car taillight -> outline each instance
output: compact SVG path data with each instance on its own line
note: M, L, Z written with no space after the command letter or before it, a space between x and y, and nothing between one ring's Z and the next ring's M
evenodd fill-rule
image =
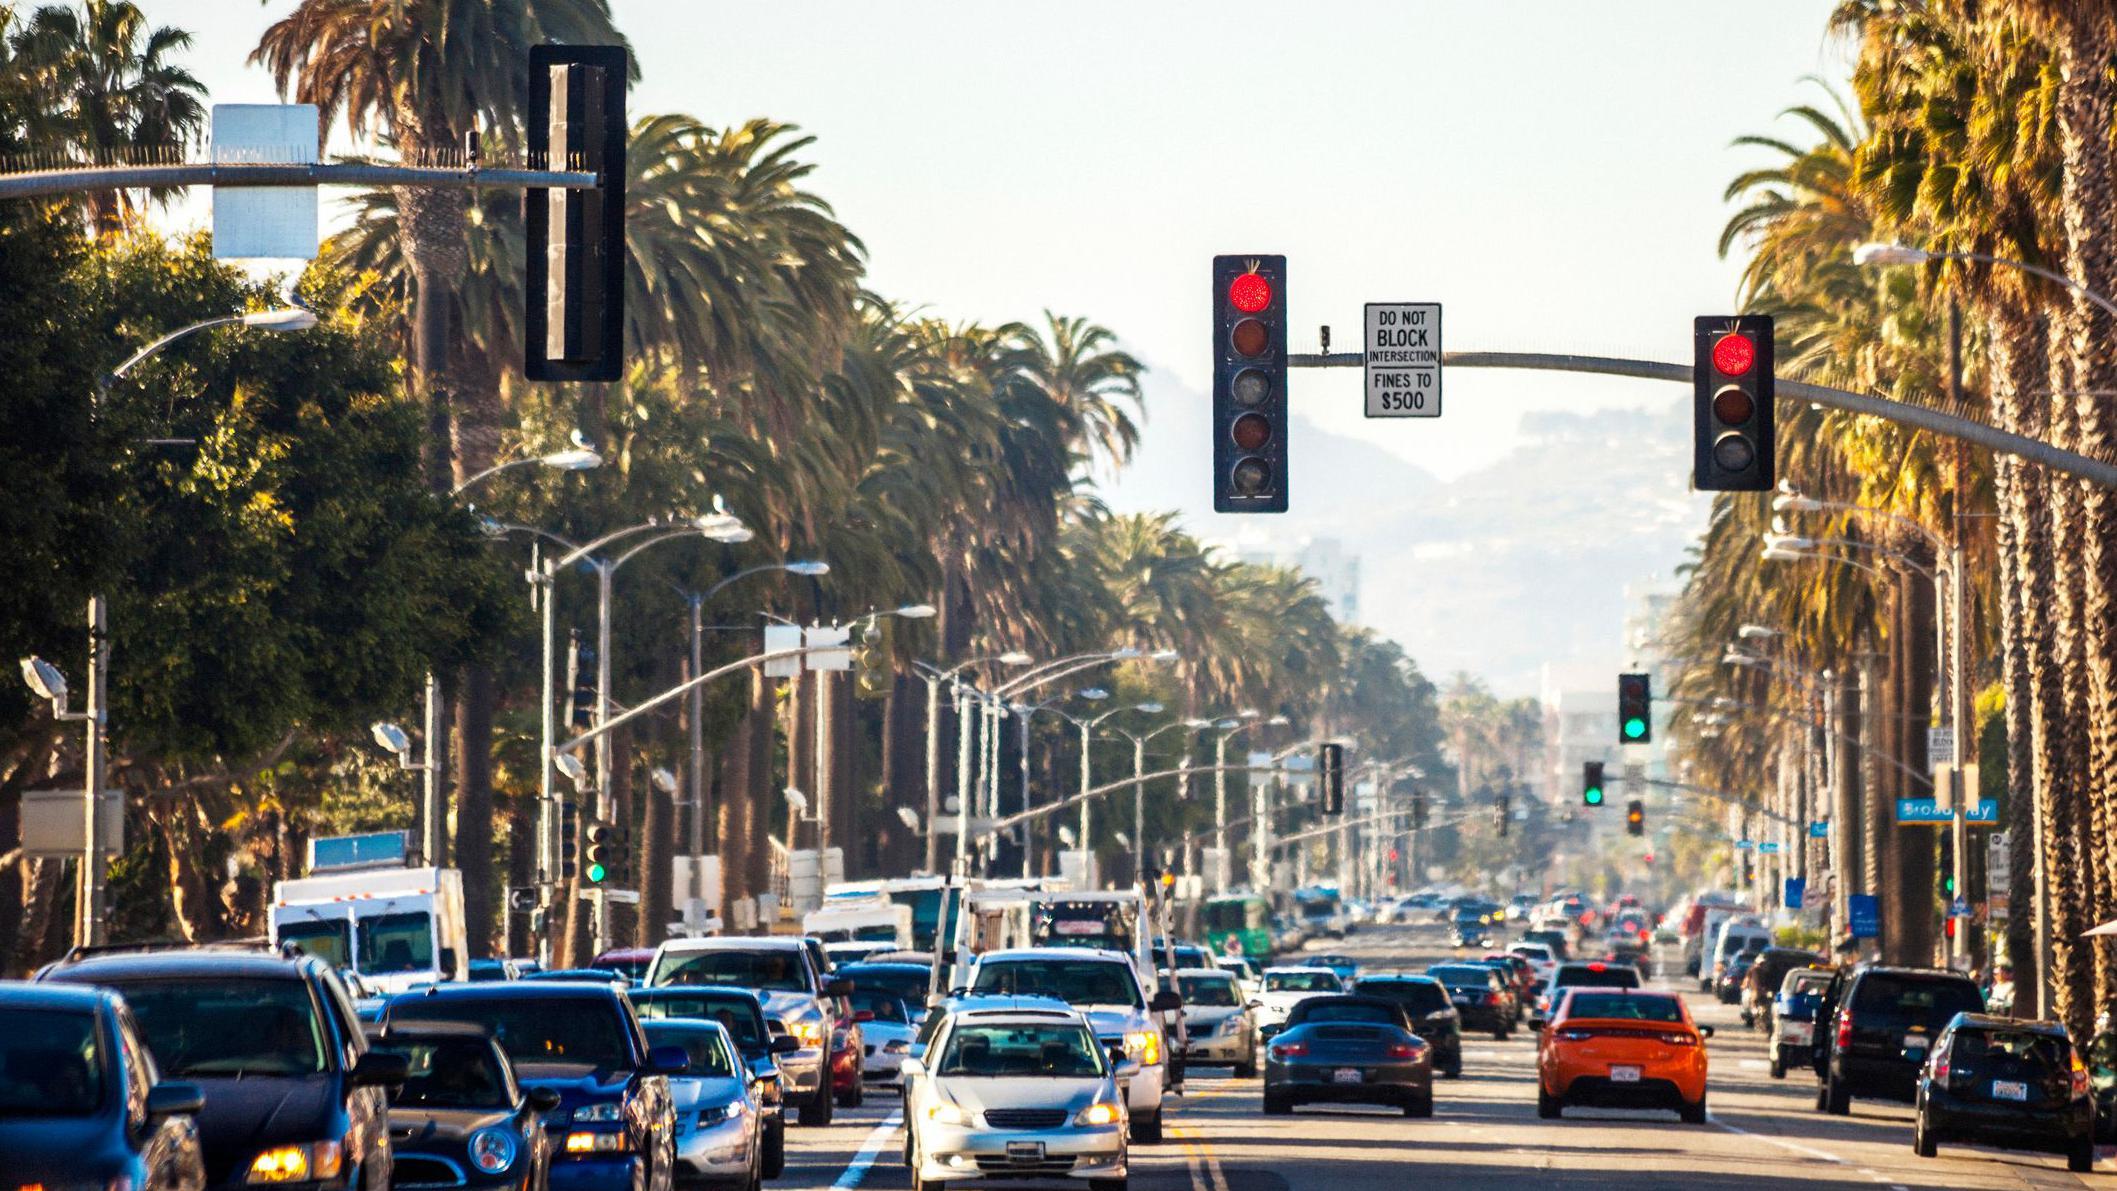
M1556 1036L1559 1040L1569 1042L1577 1042L1589 1040L1593 1035L1590 1030L1574 1030L1559 1031Z
M1931 1060L1931 1077L1934 1082L1944 1087L1948 1084L1950 1069L1950 1059L1946 1053L1938 1053Z
M1681 1033L1664 1033L1658 1036L1661 1042L1676 1046L1691 1046L1696 1044L1696 1040L1692 1035Z
M1391 1043L1387 1049L1387 1056L1393 1059L1411 1059L1416 1058L1419 1052L1418 1046L1413 1043Z
M1500 1004L1500 1000L1499 995L1495 992L1488 991L1485 995L1484 1002L1487 1006L1496 1006Z
M1841 1049L1849 1048L1852 1040L1852 1022L1849 1012L1839 1014L1835 1038L1835 1046Z
M1277 1044L1271 1047L1271 1054L1273 1058L1281 1060L1307 1056L1310 1048L1304 1043Z
M2077 1053L2070 1056L2070 1083L2071 1095L2076 1098L2086 1096L2089 1092L2090 1086L2089 1073L2082 1063Z

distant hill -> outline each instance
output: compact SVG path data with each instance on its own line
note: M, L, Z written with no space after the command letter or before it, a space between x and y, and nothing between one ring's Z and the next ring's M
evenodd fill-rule
M1121 511L1178 508L1192 533L1232 547L1290 546L1309 536L1333 536L1362 559L1362 621L1403 644L1429 676L1443 676L1461 668L1483 676L1502 694L1533 694L1544 662L1615 670L1621 659L1624 586L1669 577L1704 524L1710 498L1687 491L1690 426L1687 400L1652 408L1573 414L1538 411L1530 436L1499 462L1446 482L1376 443L1329 432L1297 416L1288 429L1294 508L1280 517L1220 516L1210 512L1207 399L1161 373L1149 373L1147 429L1134 464L1105 487L1106 497Z

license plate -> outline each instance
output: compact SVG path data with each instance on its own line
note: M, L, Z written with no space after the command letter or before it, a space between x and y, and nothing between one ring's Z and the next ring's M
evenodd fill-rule
M1639 1083L1642 1077L1642 1069L1638 1066L1611 1066L1610 1071L1610 1080L1615 1083Z
M1334 1070L1333 1081L1338 1084L1358 1084L1363 1082L1364 1074L1362 1070L1354 1068L1343 1068Z
M1994 1081L1992 1085L1992 1095L1996 1100L2026 1101L2028 1097L2027 1083L2015 1081Z
M1045 1144L1040 1141L1008 1141L1006 1145L1006 1155L1010 1161L1030 1162L1043 1160L1045 1156Z
M1907 1034L1903 1039L1903 1047L1907 1050L1924 1050L1930 1047L1930 1041L1926 1036L1919 1034Z

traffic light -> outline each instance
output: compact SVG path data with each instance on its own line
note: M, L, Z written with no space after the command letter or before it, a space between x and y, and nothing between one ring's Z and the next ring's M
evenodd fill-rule
M1763 491L1772 487L1775 467L1773 355L1773 324L1770 315L1702 316L1694 320L1694 485L1700 491Z
M1634 836L1642 836L1645 832L1645 815L1643 803L1640 799L1633 799L1628 803L1626 824L1627 834Z
M1506 837L1509 833L1509 824L1511 816L1511 801L1509 795L1502 793L1495 796L1495 817L1497 834L1501 837Z
M1415 829L1422 829L1427 826L1428 812L1425 794L1421 792L1413 792L1411 804L1412 816L1412 824Z
M566 722L569 727L582 730L592 725L598 703L595 679L595 648L583 644L577 631L571 636L568 672L569 708Z
M616 381L623 371L623 299L626 257L624 234L627 124L625 97L630 62L624 46L542 45L531 46L527 143L532 168L596 172L600 184L590 189L528 188L524 200L525 265L524 376L533 381Z
M615 829L609 824L599 821L591 821L586 830L586 863L583 875L587 883L601 885L613 879L618 855Z
M559 844L559 880L573 879L577 874L577 865L580 842L579 832L578 805L573 800L561 800L560 805Z
M1213 260L1211 301L1214 312L1213 432L1214 510L1221 513L1285 512L1288 507L1286 425L1287 327L1285 256L1219 255Z
M1624 744L1638 744L1650 742L1652 737L1651 688L1650 676L1644 673L1623 673L1618 676L1618 713L1619 743Z
M1324 814L1337 815L1342 813L1344 792L1343 777L1344 748L1342 744L1327 742L1319 746L1316 762L1316 769Z
M893 631L890 618L882 618L867 625L860 644L853 653L856 696L867 699L885 698L893 685Z
M1585 761L1583 768L1582 802L1584 806L1592 808L1600 807L1604 802L1603 761Z

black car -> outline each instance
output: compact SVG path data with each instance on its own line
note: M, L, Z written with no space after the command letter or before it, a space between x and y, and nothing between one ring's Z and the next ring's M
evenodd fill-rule
M1293 1006L1287 1022L1267 1043L1262 1105L1266 1114L1282 1115L1307 1102L1383 1104L1401 1108L1406 1117L1432 1116L1432 1048L1415 1034L1402 1006L1394 1000L1354 995L1325 995L1306 999Z
M1981 1013L1984 1004L1976 985L1965 975L1952 971L1876 966L1855 969L1824 996L1832 1014L1816 1018L1815 1039L1824 1056L1816 1107L1833 1115L1846 1115L1854 1097L1887 1097L1902 1100L1915 1099L1917 1077L1942 1030L1960 1013Z
M2095 1160L2095 1108L2085 1068L2062 1025L1960 1013L1950 1021L1932 1047L1917 1082L1913 1148L1920 1157L1933 1158L1941 1141L2064 1154L2071 1172L2090 1172Z
M441 1186L538 1191L548 1188L553 1140L548 1135L543 1116L560 1106L560 1095L551 1088L522 1089L507 1058L484 1026L473 1023L400 1021L370 1036L376 1051L405 1056L408 1068L406 1082L392 1093L389 1119L396 1183L409 1186Z
M764 1116L763 1176L777 1178L784 1167L784 1084L775 1056L800 1050L800 1041L789 1034L773 1032L759 996L748 989L702 985L682 985L629 989L627 995L640 1019L704 1019L718 1022L726 1030L750 1072L753 1088Z
M1725 967L1715 979L1713 991L1717 1000L1724 1004L1735 1004L1739 1000L1746 977L1750 969L1761 957L1762 949L1741 951L1730 957Z
M1433 977L1402 974L1362 976L1353 985L1354 994L1393 1001L1404 1009L1414 1032L1433 1048L1432 1064L1435 1071L1447 1078L1459 1078L1462 1072L1461 1018L1445 985Z
M152 950L111 948L77 950L38 973L40 982L102 986L122 995L162 1076L195 1083L204 1096L196 1120L209 1188L235 1188L258 1183L325 1184L360 1191L387 1191L392 1182L386 1088L402 1081L406 1068L401 1056L371 1053L348 995L324 960L243 946Z
M1549 949L1553 959L1562 962L1569 960L1571 951L1569 936L1565 930L1550 928L1537 928L1522 932L1521 941L1541 943Z
M203 1154L193 1116L202 1107L203 1095L195 1084L159 1081L153 1058L121 998L105 990L35 985L0 981L0 1186L57 1186L128 1187L158 1191L201 1191L206 1182Z
M554 1141L553 1185L572 1191L669 1191L673 1183L675 1122L667 1076L685 1070L689 1059L680 1048L650 1048L622 990L606 983L524 980L504 983L439 985L393 997L384 1009L383 1026L442 1021L472 1022L486 1027L508 1057L520 1084L557 1091L562 1102L544 1118Z
M1460 1018L1460 1029L1489 1031L1496 1040L1506 1040L1512 1028L1511 991L1506 985L1506 978L1492 965L1467 964L1442 964L1429 967L1426 974L1445 986Z

